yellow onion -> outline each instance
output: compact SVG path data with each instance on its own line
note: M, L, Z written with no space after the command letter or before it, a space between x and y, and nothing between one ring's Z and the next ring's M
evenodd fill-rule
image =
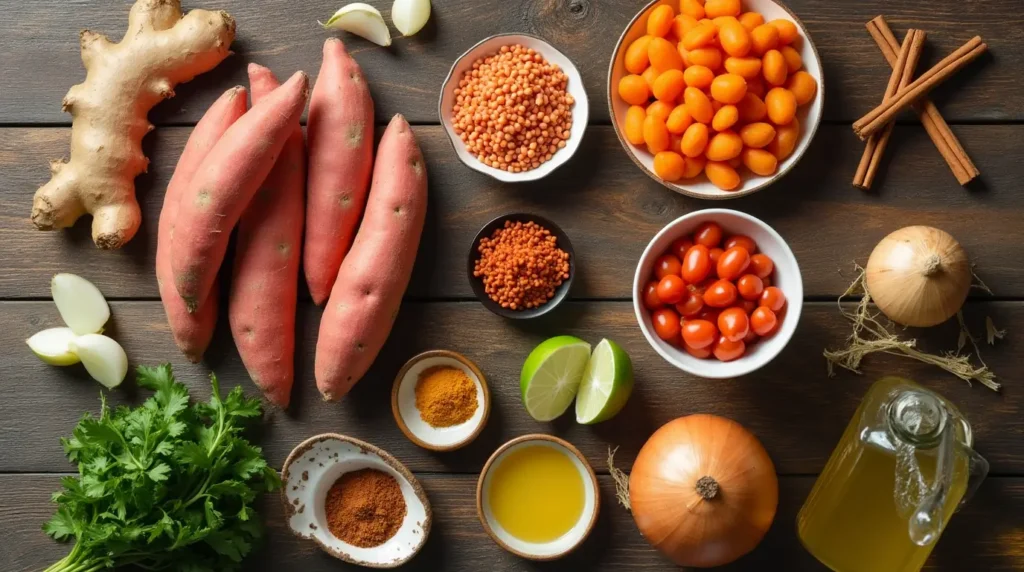
M674 420L657 430L641 449L629 478L629 497L635 522L645 539L678 565L704 567L725 565L748 553L758 545L774 519L778 502L778 482L772 461L756 437L737 422L711 415L692 415Z
M951 235L939 229L926 226L909 226L891 233L876 246L869 259L866 269L866 280L868 292L879 309L894 322L907 326L930 327L946 321L958 312L968 296L972 280L970 262L964 249Z

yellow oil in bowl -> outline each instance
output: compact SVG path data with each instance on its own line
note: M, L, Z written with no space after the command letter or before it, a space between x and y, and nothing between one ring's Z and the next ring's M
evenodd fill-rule
M571 530L581 518L585 503L585 493L583 476L568 453L558 448L539 444L524 446L513 450L503 456L491 471L488 495L491 512L496 522L509 534L524 542L544 543L556 540Z

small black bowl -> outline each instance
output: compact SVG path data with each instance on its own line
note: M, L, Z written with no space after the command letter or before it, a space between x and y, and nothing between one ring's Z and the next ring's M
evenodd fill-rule
M555 223L543 217L527 213L513 213L500 216L492 220L482 227L475 237L469 251L467 270L471 288L480 302L494 314L511 319L528 319L538 317L551 311L567 298L576 273L575 268L575 256L571 242L565 232ZM486 294L482 278L474 277L475 264L481 258L478 249L481 239L491 236L495 230L504 227L505 221L520 222L533 222L547 229L557 240L557 247L569 254L569 278L558 287L553 298L544 304L535 308L519 310L508 309L495 302Z

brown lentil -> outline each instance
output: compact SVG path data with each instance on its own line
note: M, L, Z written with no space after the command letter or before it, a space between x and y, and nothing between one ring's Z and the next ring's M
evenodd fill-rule
M548 230L533 222L518 222L506 221L503 228L496 229L490 238L482 238L478 247L480 258L475 262L474 277L482 277L486 293L494 301L506 309L519 310L539 307L554 297L556 289L569 277L569 254L557 247L557 238Z
M498 52L488 57L477 59L461 79L455 93L454 115L453 122L455 131L467 147L481 162L494 168L517 173L537 168L565 146L571 131L573 98L567 91L568 78L561 68L547 61L535 50L520 45L502 46Z

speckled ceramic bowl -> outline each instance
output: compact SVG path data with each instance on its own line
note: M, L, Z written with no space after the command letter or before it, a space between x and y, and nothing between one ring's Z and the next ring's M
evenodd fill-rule
M300 538L312 540L327 553L345 562L372 568L394 568L402 565L416 555L425 543L431 529L432 515L430 504L419 482L407 468L390 454L368 443L342 435L329 433L315 436L298 445L287 458L282 470L283 489L282 494L285 507L285 516L290 529ZM338 539L328 529L324 507L327 492L340 476L346 473L368 468L375 469L393 476L400 485L407 509L406 516L396 534L381 545L369 548L358 547Z

